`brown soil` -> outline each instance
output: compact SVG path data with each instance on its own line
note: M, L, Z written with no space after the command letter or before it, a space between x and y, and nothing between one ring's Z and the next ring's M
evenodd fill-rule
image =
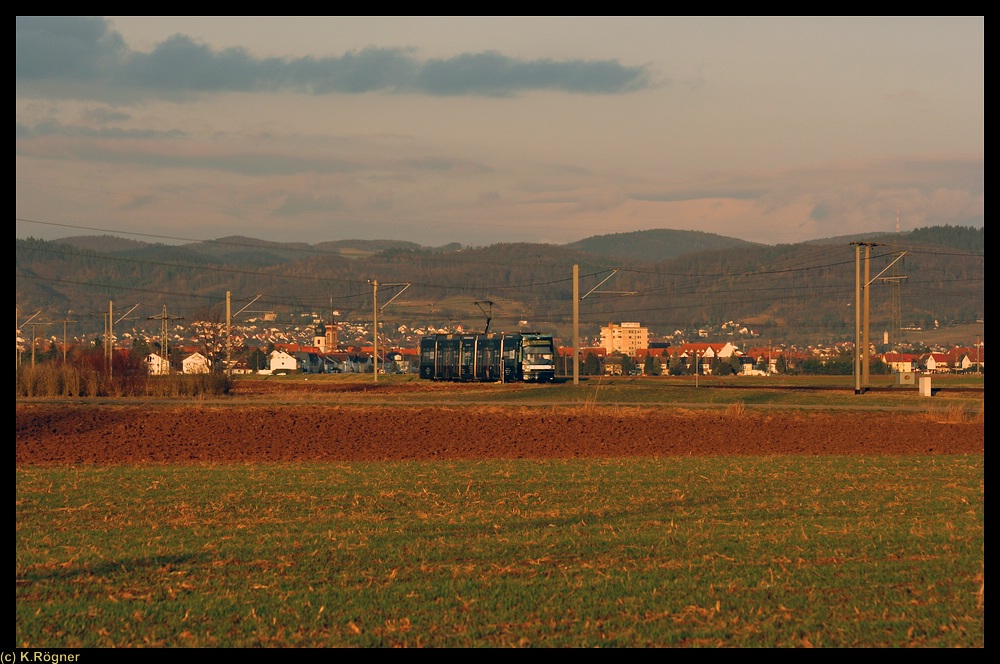
M16 466L97 464L323 462L451 459L653 457L681 455L984 454L984 422L940 422L927 415L880 413L803 413L779 412L728 414L723 411L684 411L616 409L382 407L303 405L277 406L240 406L82 405L55 403L16 405Z

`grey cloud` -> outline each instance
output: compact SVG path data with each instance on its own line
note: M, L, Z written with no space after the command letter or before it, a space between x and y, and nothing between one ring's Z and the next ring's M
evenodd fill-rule
M499 192L494 190L492 191L488 191L480 192L476 200L479 205L493 205L501 202L502 198Z
M57 79L79 81L103 78L116 70L127 54L127 47L119 34L110 30L108 22L99 17L16 17L16 80L44 80Z
M982 194L985 190L985 161L983 157L975 157L902 160L888 161L881 167L892 172L893 177L887 178L879 173L873 178L875 188L891 188L899 186L900 180L908 186L917 188L927 193L941 187L952 187L969 191L976 194Z
M461 54L451 58L419 61L409 49L369 48L335 57L284 59L255 57L240 47L216 51L183 35L173 36L148 53L131 52L106 20L98 18L18 18L16 24L16 81L20 83L69 82L98 82L112 87L144 90L148 94L206 93L216 91L238 91L251 92L284 90L315 94L374 92L413 93L440 96L507 96L537 89L584 94L623 94L652 85L646 67L627 67L614 60L592 61L517 60L497 52ZM90 94L99 94L97 87Z
M316 213L335 213L343 211L345 207L344 201L338 196L318 197L310 195L292 194L285 197L283 204L274 211L274 215L280 217L293 217L305 213L311 214Z
M127 64L114 74L126 84L149 88L200 92L211 91L233 91L259 89L266 86L267 73L271 68L268 60L258 62L242 49L228 49L218 53L182 35L175 35L164 42L150 53L131 53Z
M688 190L669 191L632 195L632 199L653 202L679 202L692 200L721 199L754 200L764 195L765 191L758 189L686 189Z
M355 52L348 53L339 58L310 58L281 63L278 75L308 91L317 94L342 93L360 93L383 90L389 92L405 92L414 91L413 82L417 77L421 65L404 49L385 49L370 48Z
M94 108L83 111L83 117L86 119L95 123L104 124L114 122L123 122L130 119L131 115L122 111L105 108Z
M89 159L106 163L149 165L167 168L193 168L233 173L250 176L289 175L308 172L320 174L361 173L374 169L383 179L404 179L417 172L465 176L491 172L490 167L475 161L437 156L399 159L372 157L365 159L337 156L335 149L329 154L302 155L278 149L271 150L266 147L252 148L222 145L210 151L177 149L173 140L188 138L184 132L177 130L165 131L108 127L98 128L64 124L53 118L30 125L15 122L15 153L61 159L74 158ZM121 150L114 141L123 139L144 139L149 141L142 149ZM74 141L60 143L56 148L51 142L33 140L56 136Z
M120 150L114 141L121 139L170 139L185 138L184 132L176 131L129 130L114 128L96 129L85 127L63 125L53 119L30 127L19 123L15 124L16 153L59 159L82 159L105 163L168 168L192 168L234 173L250 176L287 175L306 172L323 173L342 173L359 171L364 165L349 160L332 157L302 157L274 152L222 148L208 153L179 151L165 143L150 142L143 150ZM55 150L46 142L33 142L32 139L59 136L78 140L61 143Z
M403 160L400 165L406 170L414 169L422 171L461 174L480 174L494 172L492 168L480 162L434 156L429 156L424 158Z
M172 139L185 137L184 131L176 130L165 131L124 129L111 127L98 129L75 125L65 125L54 119L49 119L31 126L15 123L15 136L17 140L24 140L49 136L58 136L75 138L108 139Z
M301 173L337 173L352 172L360 169L357 164L345 160L317 158L302 158L286 155L261 152L257 153L239 150L205 155L183 155L161 150L152 150L147 153L123 152L97 145L81 147L78 157L110 163L125 163L146 164L160 168L192 168L254 176L291 175Z
M463 54L449 59L429 61L420 68L418 87L424 92L437 95L507 95L524 90L554 90L567 92L601 94L631 92L649 84L643 68L621 66L617 61L566 61L560 62L549 60L521 61L507 57L497 52L474 54Z
M139 196L133 196L130 201L120 207L121 210L139 210L155 204L158 200L158 198L150 195L143 195Z
M825 202L814 205L809 215L810 219L817 221L825 221L831 218L831 216L833 209L829 204Z

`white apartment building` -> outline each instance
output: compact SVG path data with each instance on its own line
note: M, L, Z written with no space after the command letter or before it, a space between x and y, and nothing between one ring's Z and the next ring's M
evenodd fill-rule
M601 346L609 353L619 352L631 356L637 349L648 348L649 338L648 328L644 327L638 322L623 322L619 324L610 323L600 329Z

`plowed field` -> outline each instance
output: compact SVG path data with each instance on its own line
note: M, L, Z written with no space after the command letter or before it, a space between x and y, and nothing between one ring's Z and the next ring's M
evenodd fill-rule
M678 411L631 408L427 407L374 408L318 405L256 406L80 405L55 403L16 405L16 462L17 466L160 463L243 463L453 459L651 457L679 455L984 454L984 421L944 422L926 414L871 413Z

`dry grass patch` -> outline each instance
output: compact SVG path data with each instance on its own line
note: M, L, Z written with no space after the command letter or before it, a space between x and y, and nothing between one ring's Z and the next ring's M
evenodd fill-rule
M747 414L747 410L743 400L737 400L726 408L726 416L732 418L744 418Z
M943 408L935 410L929 411L928 416L932 422L948 424L961 424L971 420L975 420L981 423L983 419L982 407L977 417L970 418L965 405L961 404L952 404Z

